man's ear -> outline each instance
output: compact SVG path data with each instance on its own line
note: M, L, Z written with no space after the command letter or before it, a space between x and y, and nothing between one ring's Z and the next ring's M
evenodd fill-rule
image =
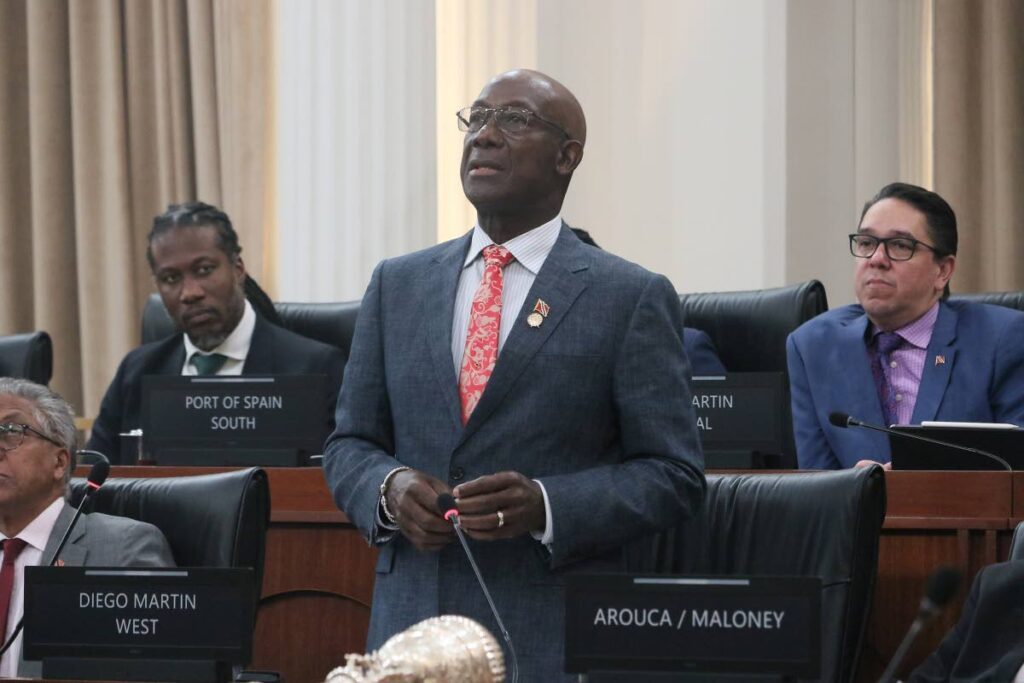
M55 466L54 475L55 482L56 480L64 480L67 468L71 467L72 459L68 450L64 448L59 448L57 454L57 462Z
M237 255L234 260L233 266L236 282L240 285L244 282L246 275L246 271L244 263L241 256Z
M583 144L577 140L568 140L563 143L559 152L556 162L556 169L559 174L564 175L571 175L582 161L583 155Z
M939 277L941 281L941 285L938 289L943 289L949 282L955 270L956 260L956 255L948 255L943 258L939 265Z

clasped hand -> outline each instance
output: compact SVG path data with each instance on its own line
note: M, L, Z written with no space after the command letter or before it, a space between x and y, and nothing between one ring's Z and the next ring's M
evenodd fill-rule
M388 486L387 495L388 508L393 512L401 533L419 550L436 551L456 539L452 524L444 519L436 504L438 495L451 492L456 499L460 515L461 525L466 535L478 540L493 540L513 538L527 533L543 531L545 523L544 501L540 486L520 473L509 471L484 476L450 489L446 483L427 474L416 470L406 470L396 474Z

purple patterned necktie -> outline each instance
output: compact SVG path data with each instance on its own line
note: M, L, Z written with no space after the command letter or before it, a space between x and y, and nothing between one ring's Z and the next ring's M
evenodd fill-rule
M888 373L886 369L890 362L891 353L902 345L903 341L902 337L894 332L881 332L874 338L874 349L871 355L871 364L872 374L882 410L884 421L887 426L898 423L895 395L890 382Z

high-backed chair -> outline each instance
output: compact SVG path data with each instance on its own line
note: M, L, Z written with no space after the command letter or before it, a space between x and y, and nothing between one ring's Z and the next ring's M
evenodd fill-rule
M726 368L731 372L776 371L787 372L785 343L788 335L800 325L828 309L826 293L823 284L815 279L794 285L760 290L680 294L685 325L700 329L711 337Z
M53 359L52 342L47 332L43 331L5 336L0 337L0 376L22 378L44 385L48 384L52 376Z
M806 321L826 311L828 307L824 286L817 279L798 284L761 290L680 294L685 325L702 330L710 336L725 367L731 372L783 372L782 429L782 454L778 462L770 462L769 467L796 468L796 455L792 426L786 355L786 340L789 334Z
M777 474L709 475L703 514L657 537L653 569L662 573L701 575L783 575L820 577L823 583L821 635L822 658L821 681L849 682L854 679L856 662L863 641L877 573L879 539L886 508L885 480L880 466L825 472Z
M1024 311L1024 292L1014 292L994 292L959 294L951 295L950 301L962 301L997 305Z
M349 352L361 301L331 303L275 303L275 308L282 319L286 328L296 333L334 346L343 350L347 356ZM141 338L143 344L163 339L177 331L158 294L151 294L143 309Z
M266 473L257 467L229 472L180 477L152 478L110 478L92 497L87 510L121 516L153 524L163 532L169 542L177 566L253 567L255 571L257 602L262 582L266 530L269 522L270 498ZM72 504L77 506L84 492L85 479L74 479L71 484Z

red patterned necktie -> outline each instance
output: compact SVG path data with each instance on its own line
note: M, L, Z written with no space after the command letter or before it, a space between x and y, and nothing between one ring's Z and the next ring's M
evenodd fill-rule
M10 605L12 597L15 569L14 563L20 553L26 547L27 542L19 538L10 538L2 541L3 555L2 567L0 565L0 634L6 640L6 635Z
M463 424L467 423L482 394L494 367L497 359L502 305L503 277L502 269L513 260L512 254L504 247L492 244L482 249L485 265L482 279L472 301L465 350L460 371L459 385Z

